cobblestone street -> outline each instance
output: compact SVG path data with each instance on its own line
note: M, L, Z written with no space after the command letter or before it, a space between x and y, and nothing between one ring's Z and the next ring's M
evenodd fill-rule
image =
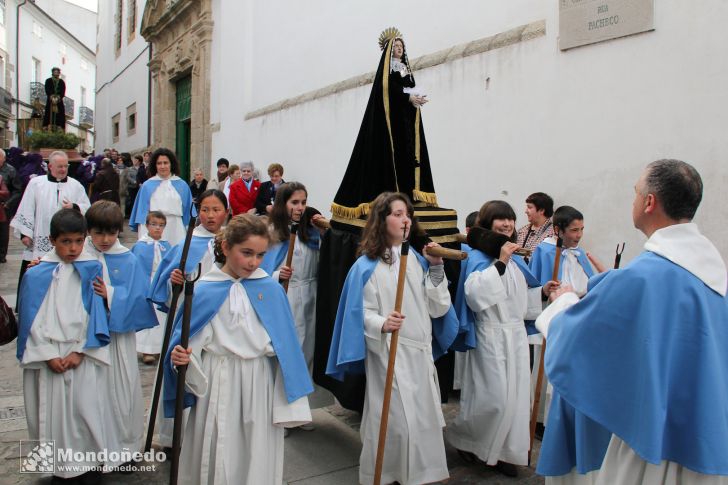
M360 418L358 414L343 409L334 403L328 392L318 389L311 399L312 407L319 407L313 411L315 430L308 432L294 429L285 442L284 483L300 485L345 485L358 483L358 462L361 445L358 431ZM28 438L24 408L21 372L15 357L15 342L0 348L0 483L7 485L50 483L50 478L38 479L38 475L20 474L20 441ZM485 467L483 463L471 464L464 463L454 448L447 446L447 456L451 477L447 484L543 484L543 478L534 474L533 468L519 467L519 477L515 479L505 477ZM16 300L17 277L21 260L21 247L19 241L11 237L8 263L0 265L0 294L13 309ZM168 483L169 463L162 463L153 471L139 472L125 475L117 473L104 476L103 484L134 484L155 485ZM140 360L145 398L150 399L152 382L154 377L154 367L143 365ZM457 413L458 404L452 399L443 407L447 423L452 421ZM136 239L136 234L127 231L121 239L129 248ZM536 441L536 457L541 442Z

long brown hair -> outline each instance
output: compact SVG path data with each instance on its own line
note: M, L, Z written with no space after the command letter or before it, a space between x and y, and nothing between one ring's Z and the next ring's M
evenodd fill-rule
M391 204L395 201L400 201L404 202L407 208L407 212L412 222L408 236L410 240L422 234L417 220L414 216L414 208L409 198L406 194L397 192L384 192L377 197L371 204L366 225L363 231L360 244L356 255L365 255L372 259L382 258L387 263L391 263L391 256L389 252L390 247L387 238L386 217L392 213Z
M218 232L215 238L214 251L216 263L225 264L226 258L222 249L222 242L226 240L228 247L244 242L252 236L260 236L270 241L270 235L266 223L259 217L249 214L240 214L233 217L229 222L223 231Z
M308 198L308 193L306 188L301 182L288 182L280 186L276 192L276 194L269 220L272 226L271 234L271 238L274 243L288 240L290 236L290 226L291 219L287 209L287 203L296 191L303 191ZM308 205L302 215L299 224L298 238L305 243L308 241L308 232L309 222L312 215L319 212L314 210L310 211Z

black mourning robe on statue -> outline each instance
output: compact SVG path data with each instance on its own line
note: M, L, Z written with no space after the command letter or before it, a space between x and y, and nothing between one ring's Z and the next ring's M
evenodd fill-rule
M53 78L51 77L45 80L45 92L47 97L43 121L43 128L50 125L57 126L62 130L65 130L66 119L65 112L65 107L63 101L66 89L65 82L59 78L56 83ZM58 96L59 101L54 105L51 98L53 95ZM55 106L56 110L57 111L53 112L53 107Z
M452 236L457 233L457 214L453 210L438 207L419 110L413 106L403 88L415 86L413 75L402 76L397 72L390 72L391 51L393 40L390 39L382 55L359 133L345 174L332 205L331 229L324 234L321 242L316 310L316 328L313 377L316 383L332 392L343 407L362 412L365 389L365 375L347 374L343 382L327 376L325 372L340 295L348 272L356 259L356 254L369 205L381 192L398 191L408 194L415 204L415 214L428 236L411 242L417 251L430 239L446 247L460 248ZM453 356L450 352L436 362L442 398L446 400L452 386ZM460 265L458 261L446 261L445 268L452 295L459 275ZM402 60L406 64L406 53Z
M420 111L409 102L409 95L403 92L404 88L416 86L411 70L405 77L398 72L390 72L392 41L390 39L382 54L358 136L346 171L332 205L332 213L338 217L355 218L367 213L368 205L381 193L387 191L406 193L414 203L419 202L436 207L437 203ZM401 60L406 64L406 52Z

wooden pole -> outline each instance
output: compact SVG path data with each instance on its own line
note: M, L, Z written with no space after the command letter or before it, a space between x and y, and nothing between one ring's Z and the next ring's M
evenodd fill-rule
M535 436L535 432L540 404L544 370L544 360L546 348L546 339L543 337L541 352L539 359L539 365L537 374L536 385L534 392L534 401L531 415L530 428L529 466L531 461L531 453L533 449L533 444ZM556 252L552 276L552 281L558 281L559 269L563 242L562 238L558 236L556 246Z
M183 422L185 386L187 365L182 366L177 366L177 380L173 434L172 458L170 476L170 485L176 485L178 480L179 464L179 459L181 448L182 426ZM185 298L183 308L183 316L181 324L181 331L180 346L187 349L189 345L190 323L192 307L192 301L195 281L201 276L201 264L200 266L196 280L187 280L184 286Z
M285 265L291 268L294 249L295 247L295 243L298 226L298 223L292 222L291 227L288 248ZM283 281L282 285L286 294L288 289L290 278Z
M172 331L178 302L182 289L182 285L172 284L172 297L170 306L165 323L165 328L162 346L156 374L155 383L149 416L145 447L145 452L151 449L159 400L161 392L163 377L163 362L167 352ZM181 255L179 268L184 274L191 241L195 226L196 218L191 215Z
M390 342L389 356L385 384L380 424L375 468L374 485L380 485L383 463L390 404L393 381L398 339L398 330L394 330L392 334ZM409 247L409 242L406 240L402 243L394 311L401 312L404 288L406 281L406 270Z

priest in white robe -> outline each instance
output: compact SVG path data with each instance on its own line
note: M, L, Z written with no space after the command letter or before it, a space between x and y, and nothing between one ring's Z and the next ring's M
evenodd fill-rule
M29 262L42 257L53 248L49 240L50 232L50 221L54 214L62 208L78 208L83 214L89 208L90 202L83 186L76 180L68 176L68 168L69 164L67 156L64 152L56 151L49 156L48 167L49 171L47 175L37 176L31 179L26 188L16 213L10 224L13 229L14 236L19 238L25 247L21 266L20 275L21 280Z
M610 271L590 279L588 292L582 300L567 286L552 293L553 302L535 322L548 341L544 368L555 390L537 469L549 483L631 484L728 484L728 420L725 413L728 408L728 281L726 266L715 246L691 222L702 198L702 180L693 166L679 160L660 160L649 164L636 184L632 215L635 226L648 237L644 252L623 269Z

